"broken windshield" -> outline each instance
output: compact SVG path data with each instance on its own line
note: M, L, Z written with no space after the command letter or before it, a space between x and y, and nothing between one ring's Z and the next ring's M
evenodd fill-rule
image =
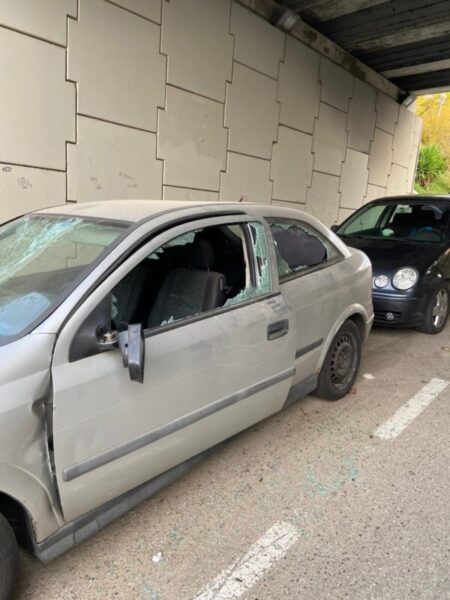
M0 344L7 343L23 334L34 323L57 306L70 292L89 267L114 241L125 229L126 225L120 223L76 217L43 215L27 215L0 227Z

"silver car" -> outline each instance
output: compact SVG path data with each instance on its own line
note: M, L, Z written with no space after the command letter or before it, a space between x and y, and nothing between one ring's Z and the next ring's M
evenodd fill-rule
M294 209L251 204L126 201L71 204L32 213L0 226L0 599L9 597L17 570L17 541L27 546L41 561L49 561L79 543L175 479L204 456L206 450L312 392L333 401L344 396L354 383L360 363L361 347L373 324L371 263L360 250L351 249L313 217Z

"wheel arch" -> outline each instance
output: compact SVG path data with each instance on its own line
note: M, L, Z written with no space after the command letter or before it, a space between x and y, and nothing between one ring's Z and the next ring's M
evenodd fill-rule
M336 334L345 321L352 320L357 326L361 334L361 340L363 344L369 335L373 320L373 314L369 315L366 309L362 305L356 304L347 308L336 321L334 325L331 329L323 345L317 368L317 374L319 374L326 356L333 340Z
M32 548L35 542L41 541L53 533L63 525L63 518L58 512L48 492L41 482L31 474L23 470L4 464L0 464L0 511L13 528L20 541L27 547Z
M15 498L3 492L0 492L0 514L6 519L13 530L19 544L30 550L33 548L33 536L30 516L24 505Z

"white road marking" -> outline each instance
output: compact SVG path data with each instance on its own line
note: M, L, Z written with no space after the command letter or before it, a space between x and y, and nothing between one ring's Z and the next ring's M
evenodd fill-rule
M410 425L415 418L420 415L425 408L430 405L433 400L449 385L449 382L441 379L434 378L426 385L405 404L397 410L397 412L387 421L375 430L374 435L385 440L390 440L395 438L404 431L408 425Z
M273 564L284 556L292 545L298 540L299 536L298 530L292 525L287 522L279 522L272 526L249 550L245 555L238 559L195 595L193 600L230 600L238 598L255 585L264 574Z

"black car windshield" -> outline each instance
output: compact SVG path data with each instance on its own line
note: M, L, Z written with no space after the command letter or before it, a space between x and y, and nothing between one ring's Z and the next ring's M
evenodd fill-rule
M126 228L128 224L116 223L112 221L89 219L80 217L43 215L24 216L0 227L0 346L22 335L35 323L51 312L70 292L85 275L90 266L114 241Z
M410 202L403 200L399 203L387 202L377 202L363 207L357 211L342 225L336 231L338 235L349 237L387 239L415 242L441 243L449 239L448 232L450 220L450 203L446 204L427 200L422 203L415 201Z

